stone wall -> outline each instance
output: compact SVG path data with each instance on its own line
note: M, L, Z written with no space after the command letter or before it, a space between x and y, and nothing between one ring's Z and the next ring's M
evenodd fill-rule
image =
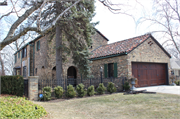
M128 64L127 55L123 55L121 56L120 56L108 58L97 60L92 61L91 67L92 75L97 78L98 77L100 77L100 67L101 67L103 68L103 72L102 73L103 77L105 77L104 75L104 64L113 63L117 63L117 70L118 72L117 77L124 76L126 76L128 73Z
M101 36L97 31L92 37L92 43L93 41L92 48L89 50L91 51L99 47L100 46L107 45L107 43L108 41Z
M154 63L167 63L169 68L170 66L170 59L166 53L165 55L165 52L157 45L153 39L150 38L148 39L143 43L128 54L128 72L130 76L132 73L132 62L137 62ZM168 67L169 73L170 71ZM152 41L151 42L151 43L148 42ZM153 45L150 45L151 44Z

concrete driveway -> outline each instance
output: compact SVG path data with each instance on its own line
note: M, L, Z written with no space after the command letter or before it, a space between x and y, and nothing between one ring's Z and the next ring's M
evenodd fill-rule
M144 90L152 92L163 93L173 94L177 94L180 95L180 86L175 86L165 85L161 85L159 86L155 86L143 87L137 88L135 89L139 91L140 90Z

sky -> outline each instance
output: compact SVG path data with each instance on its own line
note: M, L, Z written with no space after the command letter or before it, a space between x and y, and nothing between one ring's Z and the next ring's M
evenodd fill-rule
M138 35L142 35L148 32L148 30L143 24L143 27L137 27L137 22L139 17L140 18L143 13L142 12L144 8L148 8L151 9L150 4L149 6L151 0L145 0L147 1L142 0L138 0L138 2L135 1L137 0L110 0L113 2L111 3L120 4L124 4L117 7L115 6L112 7L115 8L121 9L120 12L125 12L134 16L136 16L134 19L130 16L120 13L119 14L115 14L111 12L103 4L96 0L95 7L96 5L96 15L93 19L93 22L95 22L99 21L99 23L96 27L103 35L109 39L109 43L111 43L122 40L138 36ZM4 14L9 8L1 6L0 7L0 14ZM2 29L7 32L10 26L6 26L6 29ZM4 35L0 38L3 39ZM2 1L4 0L0 0L0 2Z

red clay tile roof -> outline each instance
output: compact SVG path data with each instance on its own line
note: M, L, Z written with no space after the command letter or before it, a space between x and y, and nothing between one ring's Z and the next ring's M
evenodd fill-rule
M152 35L150 34L146 34L141 36L136 37L121 41L110 44L105 45L98 48L92 51L92 56L91 54L90 59L98 58L100 57L104 57L112 55L122 54L129 53L131 51L143 42L149 37Z

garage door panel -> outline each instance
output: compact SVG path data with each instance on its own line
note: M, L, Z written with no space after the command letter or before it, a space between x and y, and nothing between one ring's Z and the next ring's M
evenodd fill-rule
M149 63L132 63L132 73L137 79L138 77L138 85L139 87L148 86L159 85L166 84L166 73L165 75L166 69L166 64Z

